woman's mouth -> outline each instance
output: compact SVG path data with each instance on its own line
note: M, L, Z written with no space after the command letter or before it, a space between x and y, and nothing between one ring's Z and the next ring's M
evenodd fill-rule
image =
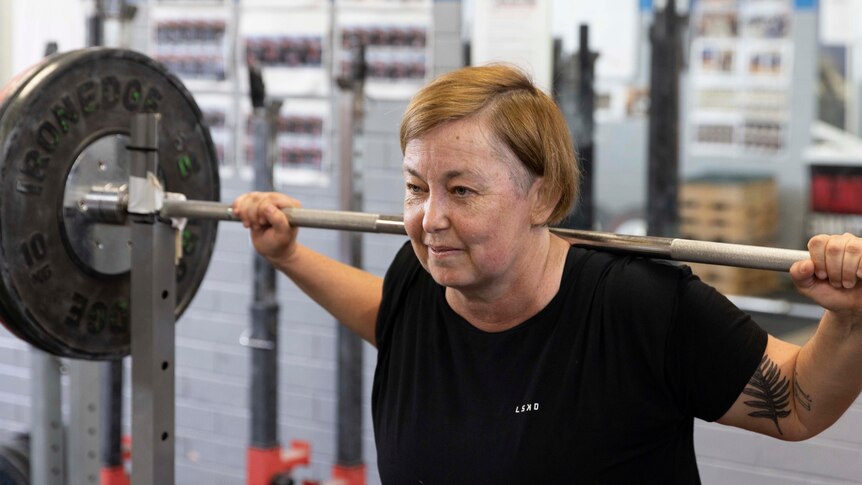
M453 255L461 251L457 248L448 246L438 245L427 245L429 253L436 257L443 257Z

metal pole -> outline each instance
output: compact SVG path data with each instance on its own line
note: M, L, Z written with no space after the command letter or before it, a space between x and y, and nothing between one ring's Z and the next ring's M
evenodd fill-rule
M337 413L337 444L336 467L351 468L362 465L362 340L343 325L338 326L338 354L337 377L338 396ZM353 52L352 69L347 78L338 79L339 92L338 101L340 180L339 188L340 206L345 211L355 211L361 209L361 191L357 189L357 179L361 171L354 166L354 137L361 125L364 98L365 56L364 46L360 44ZM361 235L353 232L340 233L339 243L341 260L355 267L362 267Z
M278 317L279 308L276 297L276 271L262 255L255 254L253 262L254 268L254 299L250 309L252 322L251 331L245 343L250 349L252 371L250 392L251 426L250 447L264 450L279 447L278 432ZM255 158L254 163L254 186L256 191L273 191L273 168L276 132L274 128L281 106L281 102L271 102L267 107L260 73L250 66L253 106L252 127L254 135Z
M570 227L580 229L592 229L594 225L594 154L594 133L595 129L594 114L594 66L597 55L590 51L589 40L589 30L587 25L583 24L579 27L578 77L577 94L577 107L575 119L575 141L581 172L580 200Z
M103 372L101 396L102 401L101 446L102 465L106 469L114 469L123 465L122 456L122 401L123 371L122 360L113 360L101 363Z
M68 364L70 370L69 379L69 417L68 436L70 445L67 450L68 456L68 485L98 485L100 476L99 445L100 412L99 405L100 377L100 363L81 360L71 360Z
M592 229L594 225L594 210L593 180L594 176L593 161L593 141L595 128L594 115L594 67L598 54L590 51L587 25L580 25L579 30L580 41L578 54L574 56L562 56L562 40L556 39L554 43L555 68L554 73L554 92L556 101L570 123L570 130L581 173L578 202L575 208L558 226L576 229Z
M677 208L679 167L679 77L681 61L681 33L682 21L676 12L675 0L669 0L663 10L656 12L654 22L650 30L652 48L650 82L647 212L648 235L669 237L677 234Z
M33 347L31 351L31 383L30 477L34 485L46 485L64 482L66 478L65 459L65 431L62 415L61 372L62 364L59 358ZM45 57L54 54L58 51L58 44L50 41L45 47Z
M65 482L64 449L64 429L61 410L60 359L35 348L31 348L31 409L30 474L33 485L51 485Z
M105 361L100 364L101 380L99 442L102 470L102 474L119 473L125 475L122 454L122 425L123 385L124 380L123 371L123 359ZM104 0L96 0L96 12L88 20L87 42L89 46L100 46L105 45L105 27L106 6ZM109 39L109 45L119 46L119 39Z
M174 429L175 357L174 313L176 297L175 232L170 225L158 221L144 203L139 207L130 207L132 235L131 300L132 408L132 437L135 449L132 455L132 485L174 485ZM147 178L157 173L158 159L158 116L154 114L140 114L133 117L130 145L130 201L148 201Z

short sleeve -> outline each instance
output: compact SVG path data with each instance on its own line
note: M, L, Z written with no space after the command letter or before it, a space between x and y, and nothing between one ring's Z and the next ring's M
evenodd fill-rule
M707 421L715 421L727 412L749 381L761 359L766 347L768 334L754 322L750 316L738 308L723 295L687 271L681 277L676 318L678 337L678 374L682 379L684 399L689 412L694 416Z

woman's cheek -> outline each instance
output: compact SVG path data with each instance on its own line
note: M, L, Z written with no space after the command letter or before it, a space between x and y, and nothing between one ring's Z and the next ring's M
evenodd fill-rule
M421 223L422 221L420 211L414 206L409 205L405 202L403 219L406 231L409 237L413 238L419 236L421 233Z

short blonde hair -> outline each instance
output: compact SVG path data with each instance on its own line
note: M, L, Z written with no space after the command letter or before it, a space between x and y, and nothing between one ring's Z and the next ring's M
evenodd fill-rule
M442 75L421 89L413 98L402 118L400 129L401 150L403 154L409 141L421 137L442 124L474 116L481 116L497 140L509 148L533 177L544 177L543 196L549 203L560 197L547 222L553 224L560 222L568 215L577 200L580 171L570 134L564 117L552 99L535 86L523 71L508 65L495 64L481 67L467 67Z

